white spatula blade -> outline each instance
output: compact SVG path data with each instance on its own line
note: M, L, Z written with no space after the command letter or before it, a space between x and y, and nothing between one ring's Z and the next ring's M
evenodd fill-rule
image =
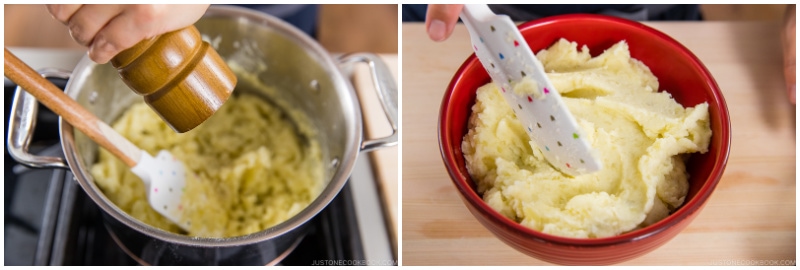
M553 166L563 172L572 176L598 171L602 166L601 161L596 158L590 145L585 139L579 126L548 78L542 65L535 56L516 26L508 16L495 14L485 5L465 5L460 17L470 33L472 44L476 55L493 80L500 88L506 100L524 126L531 140ZM519 93L513 89L525 85L532 90Z
M144 152L143 153L138 163L132 168L132 172L141 178L145 184L148 200L151 206L158 212L187 231L189 227L182 219L184 208L180 201L185 191L186 179L186 170L181 161L174 158L169 151L161 150L155 158Z

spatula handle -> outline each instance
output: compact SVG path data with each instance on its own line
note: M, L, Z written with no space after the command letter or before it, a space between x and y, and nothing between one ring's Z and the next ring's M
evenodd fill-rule
M43 77L5 48L4 57L4 75L25 90L50 109L101 146L119 158L127 165L132 167L137 164L143 151L137 147L75 101L68 96L57 87Z

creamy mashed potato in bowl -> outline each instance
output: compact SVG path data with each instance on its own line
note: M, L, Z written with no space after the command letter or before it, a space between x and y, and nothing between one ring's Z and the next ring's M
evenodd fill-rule
M442 157L453 181L468 208L478 220L501 240L525 254L558 264L612 264L640 256L658 247L679 233L697 214L716 185L724 169L730 142L730 129L726 106L719 90L711 75L688 49L662 33L636 22L596 15L567 15L532 21L519 27L535 54L550 47L562 48L540 58L548 70L562 70L556 77L581 77L569 79L550 77L568 102L587 136L612 162L597 175L568 178L545 163L538 149L529 145L526 133L516 133L513 113L496 107L507 106L492 87L488 75L473 55L459 69L448 88L441 107L439 132ZM636 80L603 80L620 64L629 64L626 73L635 74ZM628 55L640 63L614 60L609 55ZM640 93L617 90L626 85L633 85L637 89L649 89ZM619 139L612 136L626 129L637 136ZM596 66L575 70L569 69L593 61ZM615 121L602 116L609 113L621 116ZM624 156L634 153L635 161ZM489 132L475 132L476 128Z

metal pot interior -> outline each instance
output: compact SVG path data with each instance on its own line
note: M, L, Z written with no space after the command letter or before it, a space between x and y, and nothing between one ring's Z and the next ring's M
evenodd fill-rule
M95 185L89 169L96 159L98 146L83 134L75 130L66 122L62 122L62 142L69 164L81 186L104 211L123 223L143 233L168 242L190 245L215 246L230 246L252 243L276 237L301 225L313 217L329 203L339 191L349 176L359 149L361 138L361 117L357 99L350 83L341 73L337 65L328 53L312 39L284 22L264 14L241 8L212 6L203 18L195 25L209 42L228 63L237 75L238 81L234 94L245 92L253 93L281 107L288 106L299 108L316 128L322 151L326 185L320 196L298 215L272 228L246 236L222 239L191 238L159 230L134 219L112 204ZM114 68L109 64L97 65L85 57L77 66L65 92L106 123L111 123L122 114L127 107L141 99L122 82ZM271 91L259 84L270 86L278 91Z

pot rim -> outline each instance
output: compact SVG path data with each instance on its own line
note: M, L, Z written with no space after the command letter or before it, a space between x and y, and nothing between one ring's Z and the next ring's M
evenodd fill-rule
M301 226L313 218L335 198L350 176L359 153L363 130L360 105L351 82L345 78L336 61L319 43L289 23L265 13L235 6L211 5L202 18L220 17L246 21L273 29L306 50L322 66L326 67L336 88L346 114L350 114L355 120L344 130L350 134L341 157L338 158L339 165L322 191L306 208L289 219L274 226L252 234L226 238L194 237L172 233L151 226L131 216L109 201L92 179L86 165L76 153L74 133L72 125L61 119L59 123L62 149L68 164L76 180L93 201L107 214L136 231L166 242L189 246L212 247L226 247L253 244L276 238ZM75 100L80 91L76 89L75 82L84 80L91 75L94 66L98 65L85 55L74 69L73 75L67 83L65 93Z

